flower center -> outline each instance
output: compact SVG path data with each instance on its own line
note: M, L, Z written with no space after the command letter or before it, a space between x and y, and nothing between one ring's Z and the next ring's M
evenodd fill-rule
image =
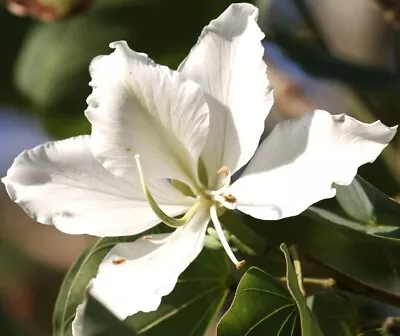
M231 175L230 171L227 167L223 167L218 170L217 174L223 176L222 185L219 189L215 190L204 190L204 194L207 199L213 204L218 204L216 205L222 206L228 209L232 210L236 209L237 203L236 199L233 195L225 193L230 185L231 181Z
M227 209L232 210L236 209L237 205L237 200L232 194L226 193L229 186L231 182L231 172L227 167L223 167L216 172L223 177L222 185L219 189L215 190L204 190L204 197L211 203L210 208L210 214L211 220L217 233L221 243L229 258L235 265L237 269L241 268L245 264L245 260L239 261L234 254L226 238L219 220L217 210L222 207Z
M225 236L220 222L219 222L217 210L220 208L226 208L232 210L236 209L237 201L233 195L226 193L231 181L231 173L227 167L223 167L216 172L222 176L223 176L222 185L219 189L214 190L202 189L197 195L198 200L186 213L182 218L174 218L167 215L159 206L153 197L148 187L143 173L139 155L135 155L135 157L142 186L145 197L152 209L159 219L167 225L176 228L187 224L200 207L208 206L209 208L211 220L219 237L220 241L228 256L238 269L242 267L245 263L245 261L239 261L235 256ZM154 242L152 237L144 237L144 239L149 239ZM160 241L159 243L164 243L164 241Z

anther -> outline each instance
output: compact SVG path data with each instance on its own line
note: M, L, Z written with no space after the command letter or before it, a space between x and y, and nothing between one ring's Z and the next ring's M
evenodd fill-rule
M229 203L231 204L235 204L237 201L237 200L233 195L229 194L228 195L224 195L224 200Z
M125 258L117 258L115 259L111 262L115 265L119 265L127 261L126 260Z
M239 261L236 265L235 264L237 270L239 270L245 266L246 265L246 261L244 260Z
M219 195L223 193L230 185L231 181L231 175L230 171L227 167L223 167L219 169L217 173L221 175L225 176L224 182L221 188L220 188L216 190L205 190L205 193L212 196Z
M219 195L213 196L214 200L224 207L230 210L235 210L237 207L237 202L236 198L232 195L228 194L230 195L225 195L223 196Z
M230 170L225 166L221 168L217 171L217 174L226 176L226 177L230 175Z

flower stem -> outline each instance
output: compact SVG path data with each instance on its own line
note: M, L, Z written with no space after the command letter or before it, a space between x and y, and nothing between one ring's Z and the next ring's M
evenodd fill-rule
M335 279L331 278L312 278L304 277L302 281L304 285L305 284L308 284L320 286L327 289L332 288L336 285L336 283ZM287 278L285 277L281 277L280 279L281 281L286 283L287 282Z
M302 272L301 263L298 251L296 246L294 245L289 248L293 261L293 263L295 270L299 287L300 290L304 297L305 295L306 297L306 293L304 289L303 282L303 277Z

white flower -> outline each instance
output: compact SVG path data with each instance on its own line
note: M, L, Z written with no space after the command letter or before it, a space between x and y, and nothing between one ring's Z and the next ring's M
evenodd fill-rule
M198 42L176 72L156 64L145 55L130 50L125 42L111 43L115 50L112 54L95 58L90 66L92 93L89 97L86 115L92 125L92 134L43 145L21 154L15 161L3 181L11 198L21 205L27 213L41 223L50 224L67 233L106 236L132 235L145 231L162 221L177 228L173 233L154 235L129 243L119 244L111 250L101 264L96 278L92 282L90 292L121 319L140 311L153 311L159 306L161 298L172 291L179 276L202 250L207 226L211 220L230 259L240 267L223 234L217 215L225 209L237 209L259 219L273 220L298 214L317 201L334 196L335 190L331 183L350 184L359 166L375 159L395 134L396 128L388 128L379 122L364 124L344 115L334 116L324 111L314 111L297 120L280 122L257 150L265 119L273 102L262 57L263 49L260 42L263 35L256 23L257 9L250 4L234 4L204 29ZM231 176L252 159L237 182L231 183Z

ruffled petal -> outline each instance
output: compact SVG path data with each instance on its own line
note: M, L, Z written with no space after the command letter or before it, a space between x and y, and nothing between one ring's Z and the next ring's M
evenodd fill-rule
M179 276L198 255L203 248L206 229L210 218L208 209L200 209L185 226L177 229L172 234L156 234L151 237L145 237L130 243L122 243L117 245L112 249L101 263L97 276L93 281L90 293L103 304L119 318L123 319L140 311L147 312L156 310L160 304L162 297L169 294L173 289Z
M207 169L210 180L210 186L215 185L218 169L226 165L233 173L243 166L253 156L264 128L264 122L273 104L272 92L269 88L269 83L266 72L266 66L263 60L263 48L261 42L264 36L257 24L258 9L252 5L245 3L232 5L215 20L205 27L197 43L179 69L184 74L195 81L208 93L206 97L210 108L210 132L202 156Z
M140 181L130 182L111 174L95 159L90 150L90 136L81 136L61 141L49 142L45 144L24 152L17 157L6 175L2 180L10 197L17 203L33 218L37 221L46 224L53 224L61 231L72 234L89 234L99 236L109 236L132 235L147 230L160 222L153 212L144 198ZM175 216L184 212L194 203L194 199L186 197L179 192L167 181L158 181L149 184L151 191L163 210L171 216Z
M338 115L334 116L325 111L318 110L312 113L307 114L300 119L287 120L277 125L272 132L263 142L241 177L227 190L237 198L238 209L256 218L273 220L297 215L316 202L334 196L336 191L332 185L334 183L344 185L350 184L357 172L358 167L368 162L373 162L395 135L397 127L387 127L379 121L369 124L363 123L345 115Z
M144 54L140 54L131 50L124 41L109 44L115 51L107 56L97 56L90 65L92 93L87 99L88 107L85 113L92 125L92 149L94 154L102 163L111 172L128 180L134 176L136 169L135 154L140 154L143 167L148 178L172 178L191 184L197 179L197 166L199 155L203 148L208 134L209 114L203 92L197 84L183 77L180 73L156 64Z

